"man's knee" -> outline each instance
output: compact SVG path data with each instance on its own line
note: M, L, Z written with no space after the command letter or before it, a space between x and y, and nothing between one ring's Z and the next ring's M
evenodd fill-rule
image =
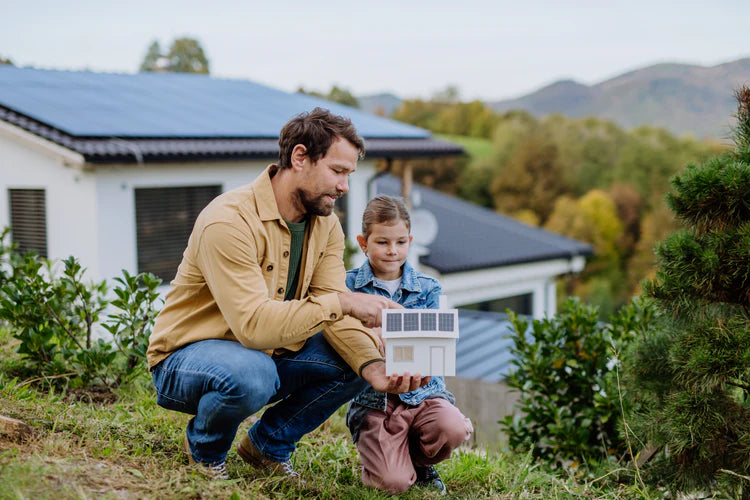
M248 415L256 412L266 405L278 390L280 383L275 365L269 356L268 360L256 360L251 366L235 367L222 378L222 383L219 390L238 407L245 410Z

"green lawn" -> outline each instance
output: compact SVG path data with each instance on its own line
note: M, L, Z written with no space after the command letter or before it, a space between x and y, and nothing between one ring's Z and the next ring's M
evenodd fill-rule
M435 134L437 138L441 139L461 145L473 159L484 159L490 157L493 151L492 141L488 139L474 137L442 134Z
M180 446L188 416L164 410L155 404L153 391L146 374L118 393L115 402L90 403L85 392L49 392L12 378L7 373L15 357L9 335L0 333L0 414L25 421L33 428L33 436L23 442L0 436L0 499L24 499L175 498L296 498L365 499L388 498L383 493L362 486L360 475L360 462L343 423L343 408L320 428L303 439L293 457L294 465L308 482L302 486L292 484L279 477L269 476L248 466L232 451L227 459L231 480L211 482L187 464ZM465 449L437 467L449 488L449 498L644 498L633 486L608 483L609 478L577 479L572 474L556 477L526 457L512 454L488 454L477 450ZM433 491L413 487L402 499L439 498ZM239 436L252 424L252 417L242 425Z

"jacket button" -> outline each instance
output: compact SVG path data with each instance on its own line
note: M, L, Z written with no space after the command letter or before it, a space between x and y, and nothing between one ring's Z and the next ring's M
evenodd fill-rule
M283 253L283 257L288 257L289 255L289 251L286 251L286 249Z
M331 313L330 315L330 319L335 319L337 318L337 314L335 313Z
M284 289L285 288L281 287L277 290L278 294L282 294L284 293Z
M268 265L266 269L269 272L273 270L273 265Z

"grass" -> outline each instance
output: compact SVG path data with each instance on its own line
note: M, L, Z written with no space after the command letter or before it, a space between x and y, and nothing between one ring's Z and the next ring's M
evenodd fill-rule
M195 498L261 499L268 498L378 499L389 497L376 490L364 487L360 478L360 461L343 422L343 408L319 428L301 441L291 460L307 482L304 486L293 484L279 477L269 476L244 464L234 451L230 452L227 463L231 481L211 481L189 466L180 446L188 416L164 410L156 405L153 390L146 374L116 394L117 400L109 403L91 403L78 400L72 392L43 390L10 377L6 372L15 357L9 336L0 331L0 414L22 420L33 427L33 436L25 441L15 441L0 436L0 499L174 499ZM455 452L452 458L437 466L449 490L449 498L540 498L642 498L646 495L633 487L552 475L527 456L504 453L488 453L468 449ZM435 492L420 488L413 488L399 498L412 499L439 498ZM237 434L242 435L257 417L250 417Z
M493 145L490 139L466 136L442 134L436 134L436 137L461 145L472 158L478 160L489 158L493 152Z

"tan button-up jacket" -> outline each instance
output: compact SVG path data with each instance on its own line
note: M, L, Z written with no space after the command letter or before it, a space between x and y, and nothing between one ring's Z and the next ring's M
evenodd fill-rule
M356 318L342 315L338 293L347 291L343 261L344 235L336 215L309 218L295 300L283 301L288 272L291 235L278 210L270 180L278 167L270 165L253 183L222 194L210 203L198 216L164 306L157 318L147 352L149 367L153 367L181 346L204 339L223 339L237 341L246 347L271 353L278 349L300 350L307 338L322 330L328 342L357 373L370 361L380 359L377 337Z

